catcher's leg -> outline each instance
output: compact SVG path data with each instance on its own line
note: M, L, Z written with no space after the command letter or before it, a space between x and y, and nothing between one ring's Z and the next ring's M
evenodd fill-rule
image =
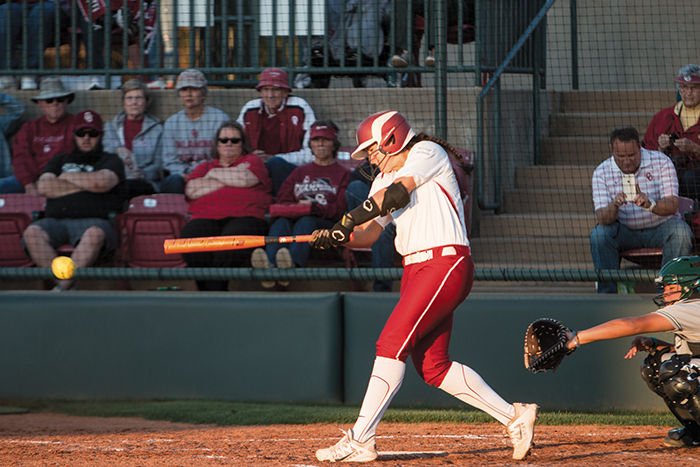
M661 397L671 412L684 427L671 430L664 441L667 446L687 446L700 444L700 388L698 382L698 366L687 366L690 361L690 357L657 352L648 354L643 363L641 370L642 376L651 390ZM700 365L700 359L694 359L693 363Z

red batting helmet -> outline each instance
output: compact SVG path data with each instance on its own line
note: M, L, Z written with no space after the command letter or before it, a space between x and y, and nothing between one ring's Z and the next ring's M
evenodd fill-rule
M395 111L384 111L372 115L363 120L357 129L356 136L358 146L350 156L355 159L364 159L362 152L374 143L378 143L378 149L383 153L390 156L398 154L409 142L416 134L402 115Z

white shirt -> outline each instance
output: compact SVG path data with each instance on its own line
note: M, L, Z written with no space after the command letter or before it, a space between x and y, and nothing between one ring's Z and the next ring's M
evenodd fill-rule
M647 194L648 198L656 200L669 196L678 196L678 183L676 170L671 160L663 153L642 148L640 166L634 175L640 191ZM609 205L617 194L623 191L622 184L622 173L612 156L600 164L594 171L592 179L593 200L595 210L601 209ZM642 229L655 227L671 217L680 217L678 213L671 216L659 216L636 205L629 201L618 208L617 220L631 229Z
M469 245L465 224L463 206L458 185L447 154L443 148L437 144L429 141L423 141L412 147L403 167L394 172L380 174L375 178L370 191L370 196L381 189L390 186L397 178L412 177L416 185L410 196L410 201L407 206L375 221L383 227L393 220L398 228L395 243L397 251L403 256L418 251L446 245Z
M683 300L653 312L663 316L671 322L675 328L674 333L676 337L675 341L676 353L681 354L692 354L686 342L696 343L700 343L700 300L696 299L690 300Z

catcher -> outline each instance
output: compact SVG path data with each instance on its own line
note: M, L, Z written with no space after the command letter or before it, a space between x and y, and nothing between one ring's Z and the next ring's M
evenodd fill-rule
M564 357L583 345L598 341L636 335L625 358L630 359L640 351L648 351L641 368L642 377L652 391L659 395L682 426L669 431L663 441L667 447L700 447L700 339L700 300L691 298L700 288L700 256L686 256L673 259L662 267L656 280L657 286L663 288L663 292L653 299L661 308L654 312L634 317L615 319L581 331L569 330L555 320L543 319L531 324L526 334L525 351L525 364L530 371L536 372L555 369ZM637 334L664 331L675 333L675 340L673 344Z

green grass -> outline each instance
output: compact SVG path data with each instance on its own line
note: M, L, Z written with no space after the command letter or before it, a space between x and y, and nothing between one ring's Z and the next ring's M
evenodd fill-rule
M116 417L141 417L146 419L201 424L236 425L300 424L321 423L347 424L355 421L359 407L349 406L284 404L280 403L250 403L202 400L158 400L138 401L132 400L102 401L48 400L13 399L0 401L0 406L24 407L33 412L47 412L83 416ZM591 424L614 425L641 425L674 426L679 424L669 412L616 411L596 412L541 411L538 423L549 425L584 425ZM399 408L389 408L383 420L390 422L412 423L431 422L457 424L496 423L491 417L481 411L449 409Z

